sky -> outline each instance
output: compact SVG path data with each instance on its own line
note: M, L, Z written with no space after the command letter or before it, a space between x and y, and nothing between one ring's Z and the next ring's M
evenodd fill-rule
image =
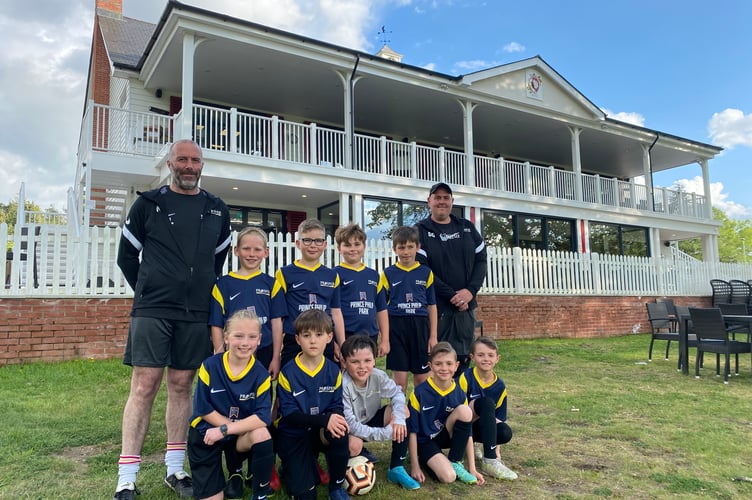
M752 219L752 202L748 193L752 185L752 38L749 34L752 6L749 0L539 0L533 3L507 0L185 0L184 3L373 54L385 43L404 56L402 62L455 76L539 55L582 94L612 117L662 132L725 148L723 152L709 163L713 204L734 218ZM66 209L66 191L73 186L93 26L95 0L5 0L0 0L0 27L6 43L0 54L0 167L0 204L17 198L23 182L26 198L44 208ZM655 174L654 184L702 193L700 165L695 164ZM154 23L158 22L167 0L123 0L124 16Z

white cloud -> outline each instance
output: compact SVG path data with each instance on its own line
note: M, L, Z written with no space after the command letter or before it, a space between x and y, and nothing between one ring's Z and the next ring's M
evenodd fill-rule
M713 143L725 148L732 148L738 145L752 147L752 113L746 115L739 109L728 108L719 113L714 113L708 123L708 133Z
M621 121L627 123L639 126L644 126L645 120L644 116L639 113L633 112L620 112L616 113L606 108L602 108L602 111L610 118Z
M459 61L454 63L454 69L460 73L465 72L473 72L490 68L502 64L499 62L494 61L478 60L469 60L465 61Z
M526 48L525 46L516 42L511 42L509 43L503 47L503 50L508 53L516 53L523 52L527 49Z
M752 214L752 210L747 206L728 200L728 194L723 192L724 187L722 182L711 182L710 187L712 205L721 210L730 218L749 218ZM674 182L674 188L687 192L704 195L702 176L697 176L691 179L680 179Z

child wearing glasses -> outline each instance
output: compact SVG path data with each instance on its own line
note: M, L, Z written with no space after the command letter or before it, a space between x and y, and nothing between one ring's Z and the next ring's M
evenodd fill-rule
M324 225L316 219L306 219L298 227L296 246L301 256L292 263L282 267L276 272L273 296L281 292L286 300L287 314L283 322L283 337L281 359L282 368L302 350L295 340L294 321L302 312L313 309L323 310L332 320L334 328L334 341L328 343L324 354L327 358L339 362L339 347L345 338L343 317L340 302L340 282L337 272L319 262L326 248L325 229Z

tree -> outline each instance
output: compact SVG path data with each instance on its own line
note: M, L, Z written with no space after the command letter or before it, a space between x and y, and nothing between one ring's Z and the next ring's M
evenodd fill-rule
M748 253L752 250L752 221L745 219L731 219L720 209L713 207L713 218L721 222L718 238L718 245L719 259L721 262L736 263L750 262ZM698 259L702 259L702 247L700 239L693 239L679 242L678 246L680 250ZM746 245L750 245L748 249Z

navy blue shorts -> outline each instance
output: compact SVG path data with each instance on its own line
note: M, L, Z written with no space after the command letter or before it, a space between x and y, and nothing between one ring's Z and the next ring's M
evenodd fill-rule
M415 374L424 374L430 371L428 365L429 358L428 353L428 342L430 335L429 317L421 316L389 316L389 333L390 351L387 355L386 364L387 370L409 372Z

